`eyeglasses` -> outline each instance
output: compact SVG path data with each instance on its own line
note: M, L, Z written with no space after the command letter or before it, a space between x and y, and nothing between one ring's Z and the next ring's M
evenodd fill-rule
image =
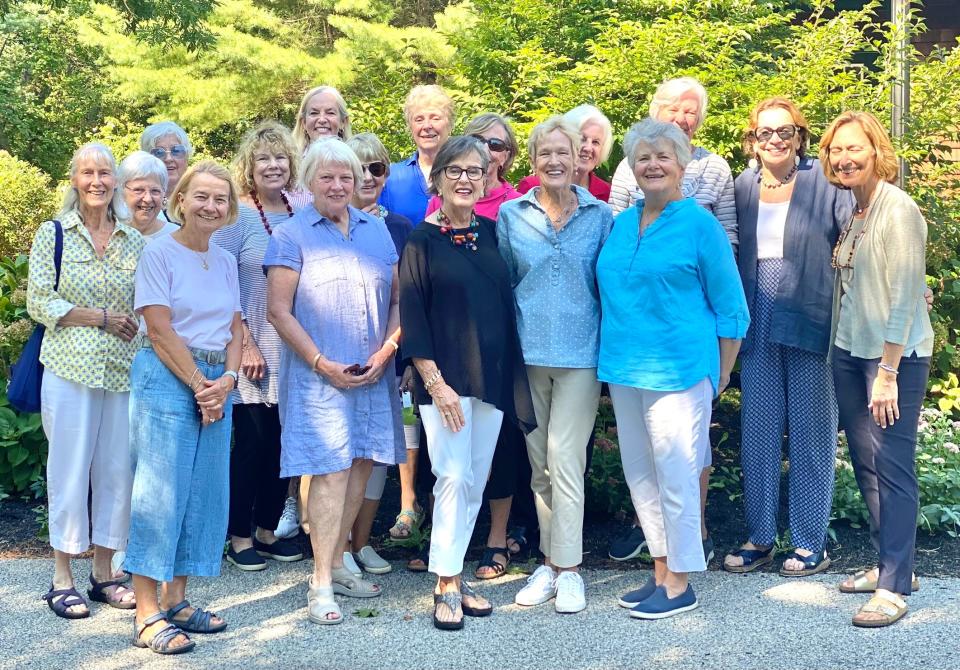
M362 171L368 171L373 177L377 178L381 177L386 173L387 167L385 163L377 161L362 165Z
M160 188L153 188L147 189L142 187L132 188L124 184L124 188L134 194L137 198L141 198L148 194L153 198L158 199L163 197L164 193Z
M762 142L768 142L775 134L783 140L789 140L795 136L799 129L797 126L790 124L773 129L765 127L748 133L748 137Z
M474 134L470 136L487 145L490 151L500 153L509 151L509 148L506 142L497 138L484 138L482 135Z
M464 173L465 174L470 181L477 181L483 178L484 174L484 170L480 167L472 166L467 168L463 168L459 166L452 165L444 168L444 175L449 179L453 181L458 181Z
M162 160L165 160L169 154L172 158L179 159L187 157L187 150L185 146L181 144L173 145L169 150L159 147L155 147L148 153Z

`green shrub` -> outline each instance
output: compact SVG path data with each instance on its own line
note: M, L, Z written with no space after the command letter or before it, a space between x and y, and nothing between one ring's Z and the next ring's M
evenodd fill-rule
M0 150L0 257L8 257L29 251L35 230L41 222L52 217L57 209L58 199L52 190L49 179L42 171L26 162L20 160L5 151Z

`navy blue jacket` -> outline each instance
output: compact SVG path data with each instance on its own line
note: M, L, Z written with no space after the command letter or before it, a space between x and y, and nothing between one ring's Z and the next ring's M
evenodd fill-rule
M783 264L771 319L770 341L820 354L828 354L830 335L834 274L831 264L832 251L841 230L849 222L854 202L851 192L839 189L826 179L818 160L808 157L801 160L788 210L784 235ZM760 186L760 171L748 168L735 179L735 194L740 240L738 263L746 299L751 312L751 324L740 351L747 351L752 343L755 319L753 312L757 281L757 225Z

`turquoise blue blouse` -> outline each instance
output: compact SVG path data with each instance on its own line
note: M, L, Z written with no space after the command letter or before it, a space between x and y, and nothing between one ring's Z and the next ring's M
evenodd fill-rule
M596 263L602 311L598 379L606 382L657 391L678 391L686 389L708 376L717 391L720 364L718 338L743 339L749 324L749 314L734 256L726 234L716 218L690 198L669 203L660 216L649 225L641 237L638 233L643 201L619 214Z

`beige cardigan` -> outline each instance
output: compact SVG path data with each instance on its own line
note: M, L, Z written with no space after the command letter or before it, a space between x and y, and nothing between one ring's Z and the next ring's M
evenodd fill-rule
M867 217L867 229L855 253L853 274L843 312L844 327L855 336L850 353L856 358L873 359L882 357L884 342L903 345L905 357L915 352L918 357L932 356L933 334L924 298L925 282L925 251L927 225L918 207L909 195L890 183L881 182L877 195ZM835 274L831 341L834 341L840 317L841 288L839 270Z

